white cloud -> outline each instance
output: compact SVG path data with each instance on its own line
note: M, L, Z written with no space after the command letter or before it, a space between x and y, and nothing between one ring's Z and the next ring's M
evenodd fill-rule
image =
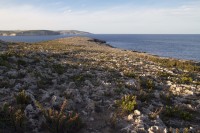
M61 12L49 12L44 10L40 8L34 7L30 5L22 5L18 7L6 8L0 8L0 30L27 29L50 29L54 30L63 29L72 29L83 30L95 33L146 33L144 34L151 33L200 33L200 9L196 6L183 6L175 8L145 9L133 9L126 7L121 7L106 9L102 11L96 11L92 12L86 11L73 11L69 8Z

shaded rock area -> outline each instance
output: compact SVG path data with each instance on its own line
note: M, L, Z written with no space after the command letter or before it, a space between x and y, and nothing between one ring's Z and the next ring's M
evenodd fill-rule
M73 37L37 43L28 45L24 43L13 43L10 45L0 40L0 108L0 132L39 132L43 133L54 132L63 132L66 127L65 132L71 133L75 132L86 133L154 133L181 132L191 132L196 133L200 132L200 69L199 65L189 61L184 61L157 57L142 53L120 50L106 45L104 41L83 37ZM54 130L55 121L49 122L53 117L58 118L64 113L68 113L70 119L63 125L58 124L58 128ZM75 127L69 126L69 122L80 117L82 126L76 120ZM11 115L14 109L18 109L13 115ZM6 108L10 112L3 112ZM72 111L77 113L78 115L71 113ZM9 105L8 109L6 105Z

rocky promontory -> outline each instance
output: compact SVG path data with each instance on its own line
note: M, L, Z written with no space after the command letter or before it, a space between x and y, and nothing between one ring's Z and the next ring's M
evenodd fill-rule
M46 30L12 30L10 31L0 31L0 36L45 36L49 35L47 36L52 35L79 35L90 34L92 33L82 31L72 30L62 30L58 31Z
M158 57L147 54L114 48L110 46L103 41L84 37L73 37L37 43L12 43L0 41L0 132L12 133L17 132L50 133L48 132L59 133L124 133L184 133L196 133L200 132L200 65L194 62Z

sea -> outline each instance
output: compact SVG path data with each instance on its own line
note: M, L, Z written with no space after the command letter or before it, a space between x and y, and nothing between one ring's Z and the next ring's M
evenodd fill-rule
M130 50L149 53L153 55L157 55L163 57L178 58L176 59L192 60L198 62L200 62L200 34L89 34L85 35L65 35L37 36L0 36L0 40L16 42L27 42L32 43L44 41L52 40L60 38L76 36L82 36L94 38L104 40L109 44L114 47L119 48L126 50Z

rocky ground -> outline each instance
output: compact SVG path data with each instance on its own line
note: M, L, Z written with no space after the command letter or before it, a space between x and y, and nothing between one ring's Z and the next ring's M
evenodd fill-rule
M0 132L39 132L44 133L53 132L62 133L66 132L71 133L75 132L86 133L122 133L147 133L188 132L192 132L196 133L200 132L200 68L199 64L193 62L170 59L153 56L147 54L113 48L108 45L103 41L81 37L73 37L38 43L34 44L20 43L7 43L0 40Z

